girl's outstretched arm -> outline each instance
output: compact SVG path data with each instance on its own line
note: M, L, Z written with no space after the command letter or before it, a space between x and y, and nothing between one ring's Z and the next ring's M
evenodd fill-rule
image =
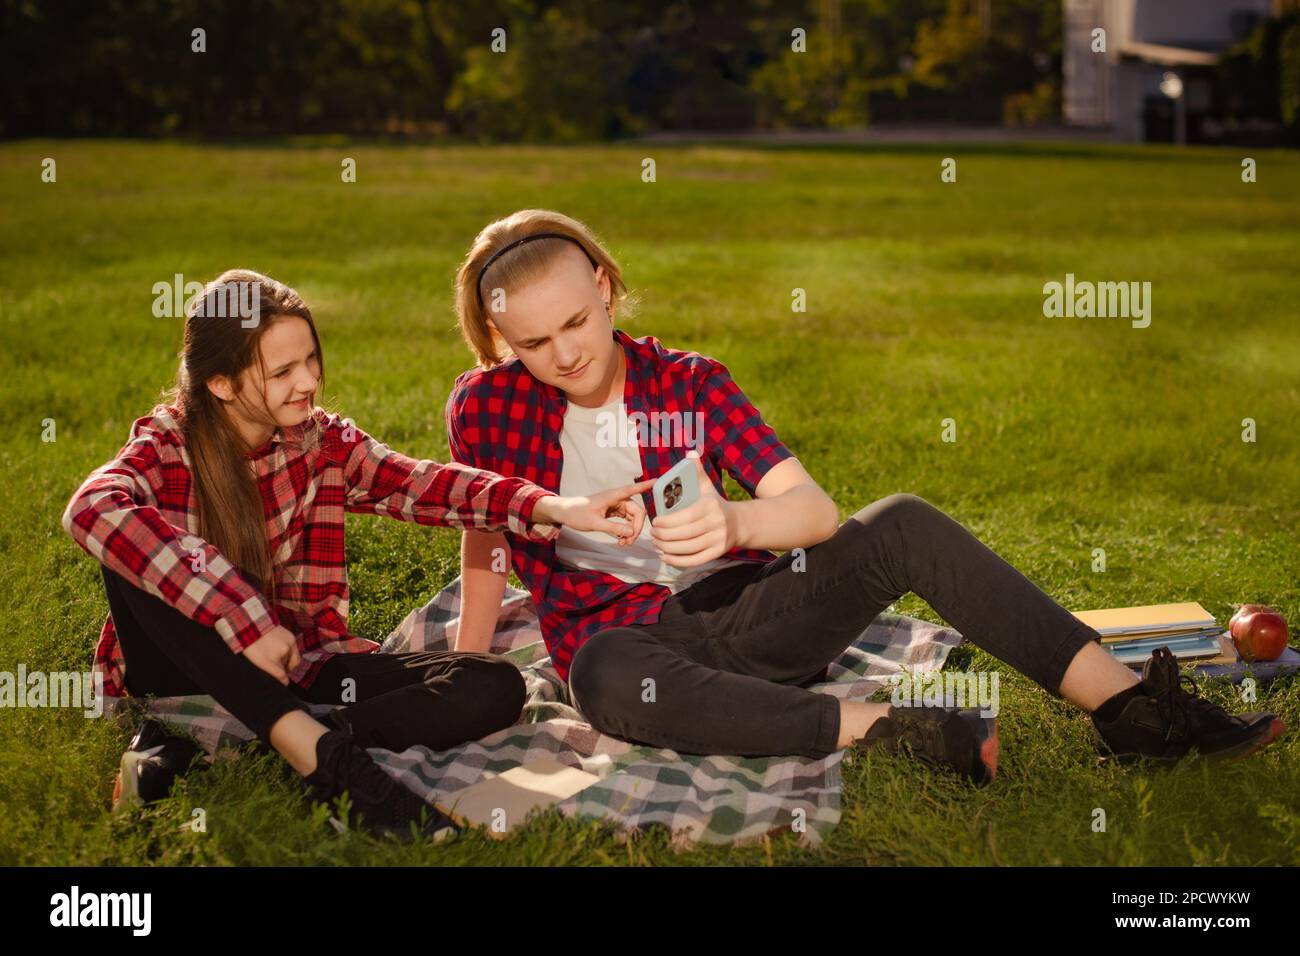
M509 531L532 540L548 541L558 537L560 525L583 531L602 531L620 539L638 534L645 511L635 496L651 487L652 481L631 484L585 496L563 497L519 477L508 477L455 462L445 464L411 458L394 451L349 424L336 420L327 428L326 449L343 449L347 489L346 506L347 511L380 514L424 524L449 526L465 530L492 532ZM617 515L627 520L623 524L610 519Z
M555 494L521 478L506 477L460 464L415 459L397 452L353 426L335 418L326 426L326 447L339 446L345 458L346 511L386 515L401 520L487 532L509 531L536 540L550 540L559 535L559 526L533 521L533 510L540 499Z

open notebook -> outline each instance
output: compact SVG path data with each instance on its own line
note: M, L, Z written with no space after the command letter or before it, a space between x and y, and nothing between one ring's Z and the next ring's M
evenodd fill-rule
M437 806L460 825L480 829L493 838L502 838L516 826L522 824L530 811L551 806L568 798L600 780L598 776L574 767L567 766L549 758L540 758L505 771L498 775L455 792L437 801Z

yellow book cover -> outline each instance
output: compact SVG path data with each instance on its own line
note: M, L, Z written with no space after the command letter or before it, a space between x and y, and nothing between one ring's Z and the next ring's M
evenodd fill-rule
M1073 612L1074 616L1097 631L1104 637L1110 635L1170 635L1182 632L1191 632L1216 626L1213 616L1197 602L1175 603Z

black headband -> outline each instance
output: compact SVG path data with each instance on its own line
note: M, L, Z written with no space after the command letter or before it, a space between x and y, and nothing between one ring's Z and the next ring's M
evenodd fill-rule
M476 292L480 306L482 305L481 282L486 271L493 262L507 251L521 244L535 239L550 238L564 239L578 245L593 266L593 270L598 268L598 264L579 240L567 234L555 232L540 232L524 236L507 244L492 254L480 269L476 283Z

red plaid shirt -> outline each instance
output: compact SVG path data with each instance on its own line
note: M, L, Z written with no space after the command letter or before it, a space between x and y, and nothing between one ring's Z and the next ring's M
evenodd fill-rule
M302 661L289 677L302 687L310 686L322 664L337 653L375 652L379 644L348 633L349 590L344 553L344 512L380 514L417 523L487 531L509 530L524 540L550 540L559 535L557 526L529 523L536 501L550 493L519 478L506 478L459 465L413 459L393 451L337 415L316 407L312 414L322 427L319 442L304 441L306 424L278 430L265 445L247 454L259 484L273 559L276 588L275 606L213 546L197 535L198 515L189 459L174 406L157 405L150 416L135 421L130 439L114 460L93 471L68 503L61 523L79 545L108 568L202 625L214 628L237 654L279 623L295 634ZM111 613L103 625L94 665L104 675L104 694L124 695L125 666Z
M725 497L720 471L725 468L751 497L760 480L775 465L792 455L733 381L723 363L697 353L664 348L653 336L634 340L617 328L613 335L626 352L627 370L623 400L630 418L640 412L653 427L653 413L687 416L702 413L704 467L720 496ZM535 380L517 357L492 368L468 370L457 378L446 407L450 454L455 461L525 479L558 492L563 461L559 437L568 403L562 390ZM569 569L558 565L554 540L536 541L509 532L513 568L537 605L544 640L559 674L566 678L575 651L588 637L605 628L656 622L670 589L654 583L631 584L601 571ZM637 481L658 477L686 455L690 445L662 441L651 426L652 441L638 444L643 471ZM724 558L765 562L775 557L771 552L736 548L725 553ZM651 495L643 496L650 516L655 514Z

